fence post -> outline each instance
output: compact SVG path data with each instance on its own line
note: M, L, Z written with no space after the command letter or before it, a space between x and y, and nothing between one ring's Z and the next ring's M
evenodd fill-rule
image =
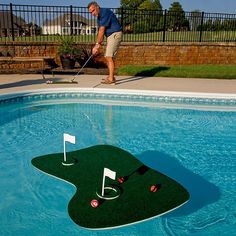
M200 33L200 37L199 42L202 42L202 36L203 26L204 16L204 12L202 12L201 20Z
M163 42L165 42L165 38L166 28L166 19L167 15L167 11L165 8L164 15L164 20L163 33Z
M73 7L74 6L70 5L70 35L73 35Z
M121 7L121 20L120 20L122 28L123 28L123 32L124 30L124 25L123 27L124 21L124 16L123 7Z
M14 30L13 14L13 6L11 2L10 4L10 10L11 24L12 36L12 40L15 41Z

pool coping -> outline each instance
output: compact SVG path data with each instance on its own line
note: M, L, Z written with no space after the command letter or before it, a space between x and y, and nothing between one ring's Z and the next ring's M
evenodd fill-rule
M24 96L31 95L46 94L59 93L63 93L68 92L66 93L80 92L84 93L105 94L114 94L123 95L121 94L129 95L152 96L174 97L193 98L218 99L216 100L223 99L232 100L230 99L236 100L236 94L228 93L214 93L192 92L187 92L171 91L149 90L143 90L123 89L119 89L97 88L88 88L90 87L78 88L64 87L62 88L56 88L44 89L46 88L27 90L16 92L4 93L0 95L0 100L9 99Z

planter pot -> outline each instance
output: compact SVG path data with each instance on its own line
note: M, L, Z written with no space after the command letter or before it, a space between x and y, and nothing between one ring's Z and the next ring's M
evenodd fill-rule
M61 57L60 59L61 59L62 68L65 69L74 69L75 65L75 60L74 59L70 59Z

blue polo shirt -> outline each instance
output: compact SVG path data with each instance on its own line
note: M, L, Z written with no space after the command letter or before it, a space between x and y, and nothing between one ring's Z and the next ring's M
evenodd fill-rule
M105 28L105 36L107 37L111 35L112 33L121 31L122 29L122 27L118 21L117 17L115 15L110 9L106 8L100 8L99 17L98 15L97 22L99 27L102 26L106 27Z

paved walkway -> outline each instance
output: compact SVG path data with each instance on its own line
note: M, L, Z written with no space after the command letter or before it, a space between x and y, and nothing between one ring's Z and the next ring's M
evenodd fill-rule
M27 90L39 89L44 88L66 88L70 87L77 88L100 88L142 90L166 91L189 92L212 93L225 93L229 94L236 95L236 80L213 79L209 79L169 78L151 77L129 76L117 76L117 85L106 85L100 84L101 79L107 77L103 75L79 75L75 78L78 84L67 83L69 84L46 84L46 81L52 79L52 75L45 75L46 80L42 78L42 75L38 74L6 74L4 75L0 75L0 94L10 93L22 91ZM56 75L55 78L56 81L70 81L74 78L73 75Z

